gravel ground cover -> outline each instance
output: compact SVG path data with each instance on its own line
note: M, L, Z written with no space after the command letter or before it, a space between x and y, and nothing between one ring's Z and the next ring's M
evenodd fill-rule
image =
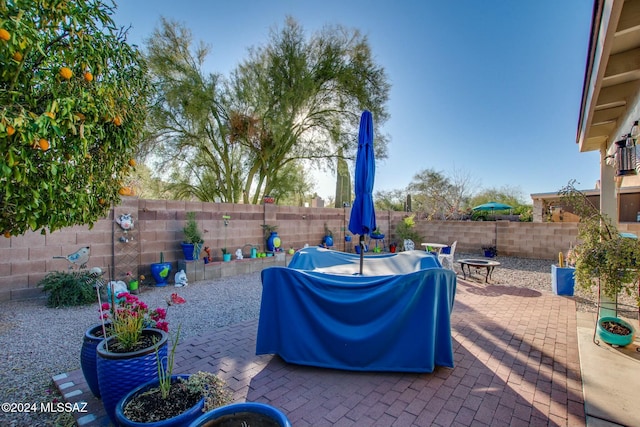
M53 309L45 306L46 298L0 303L0 403L36 403L60 400L51 379L54 375L79 369L80 348L84 332L90 326L98 322L98 304L81 307ZM194 283L184 288L167 287L163 288L143 287L140 298L151 307L167 307L167 299L174 291L187 300L186 304L169 306L167 317L172 331L181 323L181 340L205 333L214 328L258 318L261 292L260 272L205 282ZM493 273L491 283L527 288L551 293L551 277L550 272L552 261L506 257L497 257L501 264ZM0 412L0 426L60 426L74 425L71 416L42 413L16 414ZM582 289L576 289L575 299L578 311L595 311L594 295ZM480 258L477 254L458 253L455 258ZM482 270L470 279L482 282L485 277ZM461 279L459 264L455 262L455 268ZM637 319L637 308L629 316ZM620 301L633 304L631 297Z

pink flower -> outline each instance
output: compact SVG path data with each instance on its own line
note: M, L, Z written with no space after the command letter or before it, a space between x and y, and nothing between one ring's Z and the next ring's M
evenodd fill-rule
M166 318L166 309L160 308L158 308L151 313L151 317L154 321L163 320Z
M107 310L109 310L110 309L110 305L107 303L102 303L101 309L102 311Z
M159 329L164 330L162 331L168 332L168 323L164 321L160 321L156 323L156 328Z

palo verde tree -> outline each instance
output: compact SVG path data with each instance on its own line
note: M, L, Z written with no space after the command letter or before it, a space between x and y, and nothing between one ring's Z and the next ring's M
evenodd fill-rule
M191 32L180 24L164 19L147 44L148 63L159 92L151 108L152 144L166 163L172 163L181 179L177 184L182 196L227 202L259 203L263 195L279 194L284 199L287 177L300 167L325 165L333 169L340 147L344 148L347 158L354 158L360 113L366 108L373 112L376 126L380 127L387 118L385 106L389 89L384 70L374 63L367 40L357 32L338 27L327 28L307 39L301 27L289 18L281 31L273 31L266 46L250 50L248 59L241 63L228 80L215 73L206 74L202 67L209 51L205 45L192 46ZM378 159L386 156L386 141L381 133L376 133L376 147Z
M250 50L249 58L239 65L231 78L231 95L232 105L231 126L234 142L243 146L248 152L247 174L244 186L245 203L256 203L262 195L273 191L286 164L301 162L310 167L335 168L341 148L347 158L354 158L357 145L357 134L361 112L366 108L373 113L376 130L375 148L377 159L386 157L386 138L378 131L387 118L386 105L389 89L384 69L375 63L367 39L356 30L349 30L340 26L328 26L308 37L294 19L288 17L283 28L271 32L269 41L266 45Z
M182 24L163 18L146 43L146 52L151 79L157 90L150 108L149 127L151 136L145 143L146 149L153 152L163 170L171 170L172 189L178 198L197 198L203 201L220 201L234 203L240 200L246 175L245 171L246 157L242 147L234 143L230 134L225 80L220 74L204 72L203 65L210 48L201 43L193 47L192 33Z
M145 119L148 85L143 61L136 49L125 42L125 32L117 28L111 18L113 7L100 0L0 0L0 228L6 236L21 234L28 230L52 230L76 224L91 224L106 214L111 203L118 200L122 182L135 164L133 159Z

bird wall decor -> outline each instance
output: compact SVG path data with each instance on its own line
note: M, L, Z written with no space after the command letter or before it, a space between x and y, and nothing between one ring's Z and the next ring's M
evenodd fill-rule
M69 268L73 268L73 265L77 265L81 268L85 268L90 256L90 247L86 246L81 248L69 255L65 256L54 256L53 259L66 259L70 264Z

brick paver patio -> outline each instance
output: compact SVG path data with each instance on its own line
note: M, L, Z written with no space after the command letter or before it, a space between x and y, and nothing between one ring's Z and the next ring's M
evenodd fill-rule
M220 328L180 344L177 351L175 373L190 373L200 370L219 372L234 391L236 401L256 401L271 404L285 412L294 426L486 426L585 426L585 417L578 351L575 303L572 299L522 288L478 283L459 279L452 319L452 334L454 339L455 369L438 368L430 374L353 372L289 365L276 356L255 356L257 320ZM53 378L68 402L87 401L90 414L77 414L79 426L109 426L100 401L91 396L80 370Z

